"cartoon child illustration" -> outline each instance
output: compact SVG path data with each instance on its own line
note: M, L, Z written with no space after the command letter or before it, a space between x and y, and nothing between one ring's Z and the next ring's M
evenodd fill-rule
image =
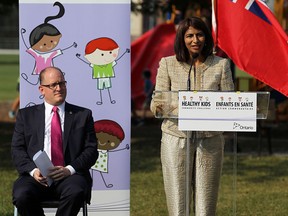
M122 128L117 122L110 120L105 119L103 120L95 121L94 123L94 127L97 139L98 139L98 148L99 156L94 166L91 167L92 170L96 170L99 171L103 181L106 187L109 188L113 187L113 184L107 184L103 176L103 173L108 173L109 152L115 152L127 149L128 150L129 149L129 145L127 144L125 148L115 150L125 138L125 134Z
M89 65L92 69L93 73L92 78L97 80L97 87L100 92L100 101L97 101L96 105L102 105L103 101L102 100L102 90L107 89L109 96L111 104L115 104L117 102L114 100L112 100L110 90L108 90L112 87L111 78L115 77L114 68L118 61L125 53L129 53L131 51L128 49L117 59L119 52L119 47L117 43L113 39L106 37L102 37L94 39L87 43L85 50L85 58L89 61L87 62L80 58L80 54L77 53L76 55L80 60Z
M38 75L41 70L49 66L53 66L53 59L58 56L63 54L63 51L68 49L72 47L77 47L77 44L75 42L70 46L61 50L62 49L53 50L58 44L62 35L58 29L54 26L48 23L50 21L54 19L59 19L64 15L65 11L64 6L59 2L55 2L52 6L59 6L59 13L55 16L50 16L45 19L43 23L34 28L31 32L29 38L30 45L30 49L25 42L23 34L27 31L23 27L21 30L21 36L25 46L27 48L26 52L33 56L35 60L35 65L33 70L32 75ZM32 85L37 85L39 81L38 79L36 84L28 81L28 76L24 73L20 74L26 81Z

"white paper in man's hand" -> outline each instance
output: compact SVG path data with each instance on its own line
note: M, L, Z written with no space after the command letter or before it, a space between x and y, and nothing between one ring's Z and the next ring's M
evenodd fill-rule
M54 166L48 156L46 152L41 150L40 150L33 156L33 160L37 167L39 168L42 175L42 176L47 177L48 182L48 184L50 187L53 182L53 180L47 176L50 168L54 167Z

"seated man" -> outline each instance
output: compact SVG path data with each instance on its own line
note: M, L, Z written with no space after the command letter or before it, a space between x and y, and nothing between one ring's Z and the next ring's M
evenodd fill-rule
M56 216L72 216L77 215L84 201L90 202L92 180L89 171L90 167L95 163L98 157L97 143L91 110L70 104L65 101L67 92L66 87L66 83L63 74L59 68L49 67L40 72L39 76L40 80L39 90L44 98L44 103L42 104L20 109L17 115L11 148L13 161L20 176L15 182L13 188L13 203L17 208L19 213L23 216L43 216L44 212L40 205L40 201L52 198L56 198L60 201ZM50 171L49 176L42 176L40 171L34 163L32 157L40 150L44 150L50 158L54 166ZM48 186L47 177L53 179L51 186Z

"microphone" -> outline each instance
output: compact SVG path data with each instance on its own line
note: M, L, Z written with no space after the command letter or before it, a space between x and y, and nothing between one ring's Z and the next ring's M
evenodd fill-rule
M195 81L195 76L196 72L195 67L195 60L198 58L199 54L197 53L193 53L192 55L192 59L189 71L187 83L187 90L190 91L191 89L191 81L190 77L193 64L194 66L194 83ZM194 87L195 89L195 84Z

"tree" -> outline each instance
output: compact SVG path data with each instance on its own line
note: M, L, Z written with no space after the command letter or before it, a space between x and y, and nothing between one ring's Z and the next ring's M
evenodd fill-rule
M195 11L199 9L200 10L205 9L210 11L211 9L211 0L143 0L136 2L132 1L131 4L131 11L135 13L141 13L145 15L158 15L159 11L161 11L163 15L164 14L173 12L172 11L172 5L176 7L176 9L180 11L182 15L182 19L183 18L187 15L187 10Z
M6 14L10 12L13 8L13 7L17 7L18 9L18 0L1 0L0 5L0 15Z

